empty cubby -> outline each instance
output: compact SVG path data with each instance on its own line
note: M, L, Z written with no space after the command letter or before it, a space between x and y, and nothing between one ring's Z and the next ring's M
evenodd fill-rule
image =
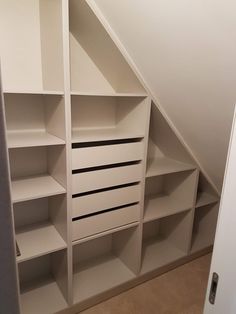
M111 94L118 93L143 93L144 89L117 47L116 46L86 1L82 0L70 0L69 4L70 36L70 48L71 70L71 87L72 91L86 93L107 93Z
M150 222L144 224L143 233L142 260L141 274L144 274L150 272L167 265L187 255L188 250L190 245L191 237L191 229L192 211L181 213L174 215Z
M66 300L68 292L67 271L67 253L66 250L59 251L18 264L20 288L21 314L48 314L55 313L68 307Z
M56 145L65 143L65 118L64 97L57 95L47 95L25 94L20 94L10 93L5 95L5 105L7 129L8 143L9 148L41 146L48 145Z
M111 140L133 138L143 138L145 134L145 127L147 119L147 100L143 97L118 97L86 96L72 96L72 142L87 142L103 140Z
M16 239L20 252L20 256L17 257L17 261L20 262L40 256L65 248L67 239L67 227L66 220L67 222L66 195L58 195L46 198L42 198L14 204L13 210L16 234Z
M144 220L145 222L157 219L163 217L167 216L183 211L191 209L194 207L194 200L197 181L197 170L193 171L185 171L147 178L146 181L145 193L144 214Z
M49 1L41 0L22 0L20 6L17 0L2 1L0 13L0 31L2 78L4 91L29 91L27 92L47 90L58 91L63 91L63 34L62 4L62 0L53 0ZM13 20L17 27L12 27Z
M149 137L148 149L147 162L147 172L146 176L150 176L163 174L172 172L176 172L195 168L194 163L191 157L188 153L185 148L167 122L165 118L160 111L156 105L152 103L151 110L150 122Z
M198 186L196 202L196 208L197 208L208 205L209 204L217 203L217 202L219 198L215 191L213 189L208 182L204 176L200 173Z
M9 151L10 168L12 184L12 199L14 203L44 197L65 193L66 181L66 156L65 145L60 146L39 147L21 148L16 148Z
M107 291L133 279L139 268L139 256L140 252L138 240L138 227L131 228L103 236L74 246L73 250L74 272L74 302L77 303Z
M191 252L196 252L201 250L202 249L212 246L214 242L216 228L219 208L219 204L217 203L212 203L214 204L209 204L195 209L194 223L193 226L192 245Z

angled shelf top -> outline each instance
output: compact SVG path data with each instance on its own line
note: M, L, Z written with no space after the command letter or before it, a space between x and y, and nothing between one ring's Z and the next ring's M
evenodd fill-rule
M65 141L55 136L43 131L8 131L7 134L7 138L8 148L18 148L29 147L46 146L57 145L61 145L65 144Z
M94 96L111 97L146 97L149 95L146 93L126 93L112 92L85 92L75 91L71 91L71 96Z
M162 194L158 195L154 196L156 195L147 196L145 197L144 214L144 222L148 222L151 221L176 214L191 209L189 202L183 199L177 199L177 198L170 195Z
M3 93L6 94L24 94L41 95L55 95L62 96L64 95L64 91L48 90L17 90L13 89L15 90L4 90Z
M101 141L115 140L122 139L143 138L144 134L137 131L137 132L132 131L134 132L119 129L114 127L110 128L89 129L73 130L72 133L72 143L90 142Z
M66 191L54 178L49 175L43 175L39 176L33 176L17 179L12 181L12 199L13 203L35 199L54 195L67 193L66 192Z
M101 293L109 290L126 282L135 278L135 276L121 260L117 257L111 254L108 254L95 258L79 264L75 266L74 281L74 298L75 302L80 302Z
M16 239L21 255L17 258L17 262L21 262L37 257L66 248L67 247L65 242L57 231L55 227L48 222L44 223L36 224L24 227L16 231Z
M161 158L157 158L149 159L147 162L147 166L146 177L150 177L168 174L172 173L185 171L190 170L192 170L196 168L194 165L188 164L172 159L164 157L159 157Z
M218 202L218 200L217 196L214 195L206 192L198 192L197 196L196 207L197 208L201 207L214 203Z

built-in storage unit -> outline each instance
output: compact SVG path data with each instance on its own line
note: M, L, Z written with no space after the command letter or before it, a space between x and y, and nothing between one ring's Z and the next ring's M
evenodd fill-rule
M218 195L201 172L197 164L167 122L160 109L140 82L129 59L121 53L120 45L96 8L90 0L7 0L0 3L0 38L2 77L3 84L12 190L11 191L16 241L19 249L16 259L19 271L19 294L22 314L52 314L77 304L74 313L126 288L149 278L158 272L165 271L184 260L210 250L213 243L218 210Z

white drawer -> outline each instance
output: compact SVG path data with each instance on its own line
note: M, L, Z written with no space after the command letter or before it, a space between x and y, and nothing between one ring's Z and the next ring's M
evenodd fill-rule
M138 185L134 185L126 187L111 190L103 192L91 194L74 198L72 200L72 218L77 217L107 209L129 204L140 201L141 193L141 187L139 183Z
M72 194L76 194L94 190L125 184L140 181L142 176L142 163L127 166L111 168L100 170L85 172L74 174L72 176Z
M82 148L72 149L72 170L111 164L126 162L140 160L142 160L144 151L142 142L137 142L135 143L131 143L110 145L90 147Z
M124 208L96 215L90 217L77 220L72 222L72 241L78 240L89 236L109 230L115 228L131 223L138 221L140 216L140 204L129 206Z

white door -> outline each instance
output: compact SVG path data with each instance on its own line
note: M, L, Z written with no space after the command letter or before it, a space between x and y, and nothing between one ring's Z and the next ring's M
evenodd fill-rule
M236 314L236 113L234 117L230 143L227 161L223 188L218 222L214 250L209 279L204 311L204 314ZM215 280L212 282L213 275Z

